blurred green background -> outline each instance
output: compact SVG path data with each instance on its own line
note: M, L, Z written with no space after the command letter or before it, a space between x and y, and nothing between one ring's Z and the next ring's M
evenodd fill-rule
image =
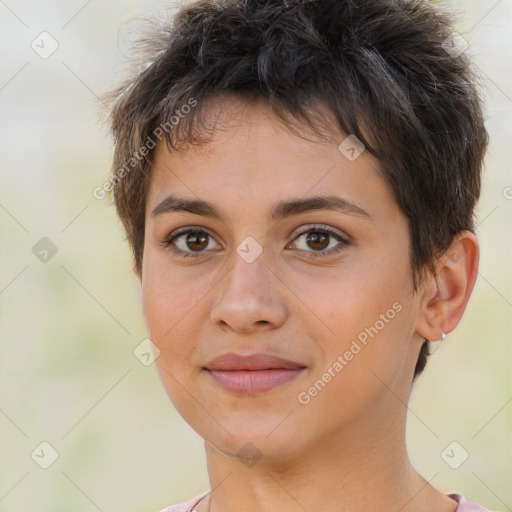
M119 512L152 511L184 500L208 488L202 441L183 421L165 395L153 366L144 366L132 353L146 335L139 304L139 284L131 272L130 252L110 201L94 199L92 191L109 177L112 140L99 122L97 97L125 77L127 58L122 25L135 13L159 13L168 2L133 0L48 1L0 0L0 167L1 171L0 206L0 510L5 512L106 511ZM458 32L465 38L481 72L487 104L487 124L491 139L484 172L482 197L477 211L481 258L479 278L462 322L433 356L414 389L410 406L408 438L412 460L425 477L442 491L458 491L494 510L512 509L511 479L511 262L512 174L510 170L510 142L512 138L512 0L486 1L459 0L445 4L459 14ZM468 452L469 457L457 470L450 467L440 455L454 440ZM51 463L53 450L41 442L48 442L59 455L46 470L39 466Z

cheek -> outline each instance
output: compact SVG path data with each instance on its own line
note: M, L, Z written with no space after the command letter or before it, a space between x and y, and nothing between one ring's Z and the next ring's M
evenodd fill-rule
M148 257L146 270L143 275L141 301L143 315L149 336L161 351L161 355L156 362L176 372L182 373L190 369L190 360L194 356L197 341L201 338L200 331L208 314L206 310L209 294L214 286L215 280L206 280L194 275L192 268L178 268L170 269L166 262L154 257L152 261Z
M194 281L190 280L187 286L185 282L184 272L179 270L170 271L169 267L166 263L166 258L147 250L144 255L144 264L142 280L142 289L141 300L143 313L148 329L155 338L159 339L176 324L180 318L184 317L186 311L191 309L193 303L197 301L197 292L194 288Z
M410 279L406 262L398 261L394 255L384 256L370 264L340 270L337 276L327 280L320 287L308 279L303 279L300 293L307 297L307 303L312 305L310 310L324 323L326 336L322 342L328 359L326 363L330 365L336 360L337 356L349 351L347 355L350 361L348 366L362 368L367 374L367 369L374 367L391 374L401 365L408 345L408 340L413 320L411 308ZM356 373L350 376L357 379Z
M148 268L143 275L141 304L146 327L152 341L162 350L167 348L171 341L175 342L175 332L181 328L179 320L184 318L191 298L192 292L180 285L157 264L148 263Z
M356 334L366 326L375 322L379 318L379 314L392 307L398 296L397 285L399 284L398 277L390 278L386 273L386 269L376 264L366 267L361 266L357 267L352 266L342 267L328 276L319 274L299 277L294 280L293 286L294 292L305 303L304 311L312 318L316 317L324 324L326 331L338 338L345 339Z
M196 341L199 337L197 329L201 325L197 316L201 313L198 306L198 295L193 286L185 286L181 279L174 278L154 264L151 271L144 276L141 303L147 331L151 340L161 352L154 362L163 385L169 397L181 414L186 414L187 397L179 383L188 382L195 377L196 368L192 363L196 349Z

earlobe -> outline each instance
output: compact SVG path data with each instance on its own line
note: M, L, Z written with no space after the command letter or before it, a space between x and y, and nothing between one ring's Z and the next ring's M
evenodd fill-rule
M430 281L424 290L420 308L416 331L424 338L434 341L441 340L442 335L450 332L455 329L462 317L468 302L477 278L479 261L479 245L478 240L474 233L467 231L462 231L454 239L448 251L439 258L436 263L436 275L432 276Z

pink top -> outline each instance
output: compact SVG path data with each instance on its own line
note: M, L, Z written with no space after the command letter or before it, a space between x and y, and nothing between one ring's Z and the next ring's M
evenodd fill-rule
M491 512L482 506L467 499L462 495L453 493L448 495L451 498L458 502L458 506L454 512ZM159 512L192 512L194 508L205 496L209 494L209 490L183 503L166 507Z

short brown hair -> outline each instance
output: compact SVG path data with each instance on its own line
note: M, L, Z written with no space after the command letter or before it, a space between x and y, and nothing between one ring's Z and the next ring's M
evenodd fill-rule
M434 272L434 260L447 250L456 234L465 229L474 232L474 208L479 197L481 167L488 140L475 74L466 53L448 51L447 41L451 42L453 17L425 0L195 0L182 3L171 21L153 21L150 35L139 40L144 56L143 68L105 97L111 108L109 118L115 141L113 165L114 201L133 253L135 271L141 275L144 243L145 203L151 172L152 145L157 135L165 138L169 150L178 151L184 146L204 144L205 123L202 114L216 96L230 95L249 101L263 99L284 122L298 121L322 136L319 107L326 107L337 123L330 131L356 135L379 161L380 170L409 222L411 266L415 289L426 271ZM415 370L415 376L422 372L430 349L425 339ZM194 108L176 124L170 121L193 98Z

